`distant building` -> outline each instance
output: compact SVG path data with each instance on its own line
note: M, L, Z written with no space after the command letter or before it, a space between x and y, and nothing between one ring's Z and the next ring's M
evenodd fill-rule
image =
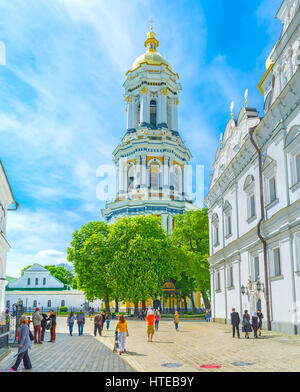
M210 189L205 201L209 210L210 238L210 252L212 307L212 316L216 321L229 322L232 306L242 313L246 309L251 312L261 309L264 316L264 325L275 330L296 334L300 332L300 151L300 111L299 106L300 76L300 5L298 0L283 0L277 15L283 25L281 36L275 46L266 62L266 71L258 87L264 96L264 117L260 117L255 108L244 107L237 118L228 121L220 148L217 150Z
M70 310L77 310L84 307L90 306L96 308L101 308L102 301L98 300L93 302L88 302L85 298L83 291L71 289L63 283L51 275L50 271L38 264L35 264L23 272L25 274L15 281L10 283L7 285L5 295L6 307L11 309L14 303L21 299L23 303L23 306L30 310L38 307L42 310L47 311L52 308L56 309L62 306L66 306Z
M7 212L12 204L15 203L17 209L17 204L14 199L14 197L3 166L0 160L0 314L4 309L4 305L5 287L7 283L6 276L6 266L7 254L10 249L10 245L6 238L6 232Z

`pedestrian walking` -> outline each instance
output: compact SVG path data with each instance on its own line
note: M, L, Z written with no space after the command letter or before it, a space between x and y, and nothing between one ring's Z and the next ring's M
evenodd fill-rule
M175 327L176 331L179 331L179 316L178 311L175 311L174 318L173 322L174 322Z
M55 343L56 335L56 314L53 309L50 309L50 317L49 315L48 321L50 321L50 342Z
M211 311L208 307L205 311L206 315L205 316L205 320L206 322L210 322L211 316Z
M246 333L245 334L245 338L249 339L249 332L252 332L252 329L250 321L250 316L247 310L245 310L244 313L242 323L243 327L242 328L242 332Z
M127 321L125 319L124 315L120 315L122 316L119 316L119 320L116 326L116 331L118 331L118 337L119 349L119 353L120 355L125 352L126 337L129 336L127 325Z
M47 314L43 313L40 315L42 316L41 325L41 342L44 342L44 338L47 325L47 318L48 318Z
M9 371L16 372L22 360L23 360L24 368L27 369L31 369L32 367L30 359L28 354L28 350L30 349L32 344L32 340L30 338L28 323L28 319L22 318L20 320L20 328L18 334L18 340L19 346L17 354L14 356L17 356L15 364L10 368L9 367Z
M83 330L85 322L85 316L81 308L80 311L76 318L78 326L78 331L80 337L83 333Z
M101 337L102 325L102 314L100 311L94 318L94 336L98 335L97 334L97 330L98 332Z
M107 329L108 331L109 329L111 317L110 312L108 312L107 311L105 320Z
M102 310L101 315L102 313L102 331L104 328L104 324L106 319L105 314Z
M93 317L94 312L93 308L90 307L89 310L89 316L91 322Z
M36 308L35 312L33 313L32 320L34 331L34 343L37 344L42 344L41 339L41 324L42 318L39 312L39 308Z
M147 332L148 342L152 342L152 340L154 333L154 323L155 317L153 312L151 308L152 307L149 307L147 313L146 319L147 323Z
M264 317L260 309L257 311L257 315L259 319L258 326L258 330L259 336L261 336L262 326L262 320Z
M155 315L155 330L158 331L158 327L160 319L160 314L158 310L156 310Z
M253 312L252 317L252 326L254 334L254 338L258 338L257 334L259 323L259 318L257 314L257 312Z
M232 336L234 339L235 335L235 329L237 332L237 337L240 338L240 333L239 328L240 320L239 313L235 311L235 308L232 308L231 318L232 332Z
M73 312L69 312L71 313L69 314L67 320L67 324L69 328L69 332L70 336L72 336L74 323L75 321L75 317Z

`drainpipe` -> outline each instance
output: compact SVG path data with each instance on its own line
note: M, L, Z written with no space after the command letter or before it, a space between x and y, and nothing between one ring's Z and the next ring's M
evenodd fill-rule
M267 326L268 330L271 330L270 310L269 287L268 267L267 258L267 244L261 233L261 225L265 218L264 206L263 187L262 164L262 155L261 151L254 140L253 133L256 127L252 127L254 128L250 128L249 133L250 140L252 144L258 153L259 173L260 198L261 216L257 226L257 234L262 243L263 247L264 262L265 282L265 297L266 301L267 321Z

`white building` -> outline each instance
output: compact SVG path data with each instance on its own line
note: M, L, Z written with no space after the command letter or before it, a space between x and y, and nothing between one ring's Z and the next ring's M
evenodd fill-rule
M83 307L90 306L99 309L102 305L102 301L88 302L85 297L83 291L71 289L51 275L50 271L38 264L31 265L31 267L24 271L24 275L20 277L17 281L8 284L6 288L5 306L11 309L14 304L21 299L24 307L31 310L37 307L44 310L56 309L62 306L66 306L70 310L77 310Z
M0 162L0 314L4 309L4 305L5 287L7 283L6 276L6 267L7 253L10 249L10 246L6 238L6 230L7 212L10 206L14 203L17 209L17 203L16 203L2 163Z
M264 315L265 327L290 333L299 333L300 329L300 138L300 120L299 103L300 81L299 75L300 53L299 0L284 0L277 14L283 25L282 33L266 63L266 72L258 86L264 97L264 117L260 118L255 109L245 107L241 111L237 119L230 119L225 129L223 140L215 158L214 169L209 191L205 201L209 210L210 230L210 250L212 309L212 316L216 321L229 322L232 306L242 314L245 309L251 312L261 308Z

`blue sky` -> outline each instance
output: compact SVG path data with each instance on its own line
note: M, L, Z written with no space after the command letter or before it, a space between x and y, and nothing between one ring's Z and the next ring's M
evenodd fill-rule
M8 255L7 274L17 277L22 267L35 262L44 264L64 262L73 231L88 221L101 219L100 210L105 204L97 198L96 189L100 179L95 176L99 165L112 164L112 152L124 133L126 125L123 84L126 72L137 57L144 52L144 39L149 27L147 22L151 16L155 21L154 29L160 44L159 51L170 63L174 71L179 73L182 89L179 108L179 129L196 162L205 166L205 193L207 192L213 162L220 135L230 116L229 108L231 101L235 102L236 116L244 102L244 90L249 89L249 106L256 106L262 116L263 98L256 87L265 71L265 61L280 35L281 23L274 18L282 0L215 0L154 0L150 2L143 0L16 0L12 1L0 0L0 41L6 50L6 65L0 65L0 155L16 199L20 205L18 212L9 212L7 234L12 248Z

